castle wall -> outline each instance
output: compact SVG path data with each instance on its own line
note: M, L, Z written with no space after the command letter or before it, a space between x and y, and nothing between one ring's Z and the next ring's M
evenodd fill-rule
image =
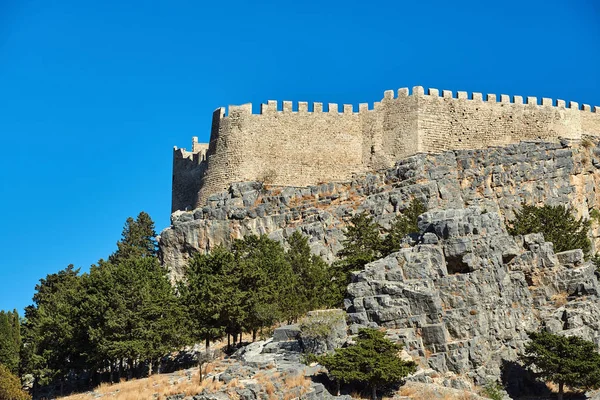
M474 149L510 144L525 140L556 141L560 138L579 139L583 134L600 136L600 108L543 98L540 105L537 98L501 95L499 99L494 95L460 92L455 95L450 91L426 90L416 86L410 94L407 88L399 89L396 96L393 91L386 91L382 100L369 109L368 104L361 104L356 112L351 105L344 105L340 111L337 104L330 104L325 112L322 103L315 103L310 111L307 102L299 102L295 108L292 102L284 101L280 106L274 100L262 105L260 114L252 114L252 104L229 107L227 117L223 108L217 109L214 114L209 147L194 143L192 153L181 149L175 151L173 179L173 211L202 205L211 194L222 192L233 182L246 181L260 181L275 185L304 186L325 182L349 180L353 174L390 167L399 159L421 152L439 152L447 150ZM202 154L198 157L190 159L190 154Z

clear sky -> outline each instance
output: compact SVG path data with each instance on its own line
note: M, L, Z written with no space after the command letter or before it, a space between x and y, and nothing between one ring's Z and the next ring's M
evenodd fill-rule
M600 106L600 4L597 0L411 1L264 1L32 0L0 0L0 309L21 309L29 303L39 279L72 263L83 269L113 251L126 218L147 210L160 231L169 225L172 146L189 148L192 135L208 142L212 110L228 104L261 103L269 99L352 103L379 101L384 90L417 85L445 89L548 97Z

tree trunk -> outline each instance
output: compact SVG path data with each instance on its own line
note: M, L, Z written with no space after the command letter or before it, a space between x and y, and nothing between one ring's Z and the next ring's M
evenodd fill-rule
M124 366L124 360L121 358L119 361L119 380L124 377L124 371L125 373Z
M210 343L210 341L208 335L205 340L205 349L208 354Z
M231 348L231 337L230 333L227 333L227 349L230 350Z
M559 390L557 398L557 400L563 400L564 387L564 383L562 382L560 382L559 385Z
M127 363L128 365L127 377L127 381L130 381L133 377L134 364L134 360L133 359L129 359Z
M252 331L252 342L255 342L256 341L257 331L258 330L254 329Z
M200 357L202 356L198 355L198 362L199 380L200 384L201 384L203 380L202 367L202 362Z
M341 394L341 385L339 380L336 381L337 391L337 396L340 396Z
M372 400L377 400L377 389L376 385L373 385L372 388L372 397L371 395Z
M148 376L149 378L152 374L153 370L153 366L152 359L149 359L148 366Z

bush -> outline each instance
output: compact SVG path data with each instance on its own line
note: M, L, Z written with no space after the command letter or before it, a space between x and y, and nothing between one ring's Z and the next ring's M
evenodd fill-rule
M600 387L600 356L596 345L592 342L574 336L570 337L552 334L548 332L529 332L528 335L531 340L525 347L525 353L520 357L524 364L541 378L559 384L558 400L562 400L565 386L584 389L596 389Z
M555 206L545 205L541 207L523 204L521 210L515 212L515 218L509 222L508 231L511 235L524 235L534 233L543 233L545 240L553 243L555 252L560 252L569 250L580 249L588 256L591 247L591 243L587 235L591 225L590 220L585 220L582 218L577 219L571 209L561 205Z
M29 394L22 390L21 385L19 378L11 373L8 368L1 364L0 365L0 399L5 400L28 400L32 398Z
M301 340L305 352L320 354L332 350L342 344L346 336L346 331L347 327L345 321L346 313L342 310L334 309L332 310L324 310L312 311L300 321Z
M495 382L489 382L487 383L482 391L482 394L486 397L493 400L503 400L504 396L503 393L503 389L504 389L500 383L493 381Z
M382 387L400 382L408 375L416 371L416 364L412 361L405 361L398 357L398 353L402 349L402 345L395 343L384 337L384 333L375 329L360 329L355 345L346 348L336 349L334 354L327 354L316 358L318 362L327 368L329 376L339 383L345 383L354 382L368 385L372 391L372 399L377 400L377 390Z

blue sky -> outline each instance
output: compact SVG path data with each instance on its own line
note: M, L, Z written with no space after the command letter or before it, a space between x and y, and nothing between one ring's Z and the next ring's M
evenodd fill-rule
M192 135L208 142L212 110L228 104L260 103L270 99L353 103L379 101L384 90L417 85L445 89L557 98L600 106L600 3L594 0L462 1L248 1L209 2L201 1L162 1L0 0L0 309L21 309L29 303L39 279L72 263L83 269L113 251L126 218L147 210L160 231L169 225L172 146L189 148Z

